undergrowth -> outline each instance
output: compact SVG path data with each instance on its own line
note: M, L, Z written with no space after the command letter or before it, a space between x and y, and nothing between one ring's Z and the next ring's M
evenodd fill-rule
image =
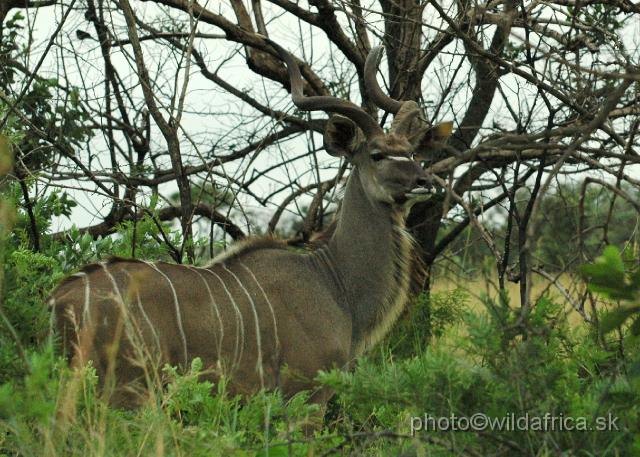
M337 391L320 428L311 437L303 432L317 408L307 403L307 391L285 400L278 392L264 392L246 398L228 394L224 380L214 385L197 376L204 368L196 359L186 372L167 366L163 372L168 385L152 393L149 402L135 411L112 409L102 400L92 366L73 371L58 355L49 332L49 312L44 300L59 279L85 263L115 254L167 260L170 256L161 240L178 236L167 226L161 227L147 219L121 226L117 237L94 240L74 231L64 241L47 238L44 221L40 253L30 250L26 222L19 212L14 229L3 244L4 271L3 313L9 321L0 326L0 456L205 456L364 455L443 456L456 455L591 456L640 456L640 388L637 325L637 263L612 251L583 272L594 290L616 303L613 310L599 316L607 328L595 323L568 325L563 305L545 296L536 302L524 323L506 293L484 298L485 311L470 311L465 290L420 296L389 336L350 371L319 373L318 382ZM561 417L584 421L587 430L536 429L530 425L518 431L487 427L474 430L423 430L428 418L470 418L480 414L492 419ZM43 203L38 214L66 211L64 198L55 198ZM609 429L595 430L601 417L609 421Z

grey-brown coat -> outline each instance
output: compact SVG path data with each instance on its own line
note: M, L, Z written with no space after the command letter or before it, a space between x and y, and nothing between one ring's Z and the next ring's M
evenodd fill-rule
M303 97L300 73L289 53L272 43L289 68L293 101L300 109L338 112L327 123L324 141L328 153L344 156L354 167L347 184L339 216L330 237L310 252L292 252L283 242L268 238L251 239L239 244L204 268L120 259L90 265L63 281L51 297L57 329L75 365L92 360L105 389L115 404L132 405L140 401L159 366L166 363L188 367L193 358L200 357L211 380L225 375L233 392L250 393L262 388L281 388L286 395L314 387L313 380L319 370L344 367L376 343L389 331L408 301L415 247L403 224L407 204L428 192L429 178L416 159L449 134L450 124L431 127L422 119L416 102L399 102L382 95L374 76L381 49L374 50L367 61L369 95L381 106L396 113L390 133L385 134L372 117L351 102L327 97ZM323 403L331 393L319 390L313 399Z

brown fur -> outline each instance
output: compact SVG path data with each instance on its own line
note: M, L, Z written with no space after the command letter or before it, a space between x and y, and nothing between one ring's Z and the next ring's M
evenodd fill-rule
M218 255L211 261L211 264L225 261L256 251L264 249L288 249L287 241L276 238L271 235L258 236L260 237L247 238L232 245L232 247Z
M223 376L229 379L230 392L251 393L261 389L279 388L288 396L306 388L314 391L311 399L324 404L332 393L324 387L316 391L314 379L318 371L349 367L355 358L377 343L387 333L405 307L416 277L424 277L415 258L415 243L404 227L404 204L422 190L428 176L419 164L411 159L436 136L430 134L415 102L405 102L397 115L391 132L385 135L374 119L353 104L329 102L320 96L304 106L332 105L332 110L352 117L334 116L328 121L324 138L327 151L347 156L353 167L337 219L307 252L287 250L287 243L268 236L242 241L217 257L206 268L114 258L85 268L63 281L53 294L51 301L59 334L74 366L93 361L106 397L113 403L130 407L143 402L152 385L162 385L158 368L167 363L187 368L196 356L202 359L205 370L203 376L215 382ZM304 104L296 63L279 46L272 44L286 60L292 80L292 92L295 102ZM358 126L366 132L363 143Z

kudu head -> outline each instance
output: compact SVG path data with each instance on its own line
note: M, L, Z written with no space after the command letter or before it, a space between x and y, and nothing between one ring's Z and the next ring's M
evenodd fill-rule
M394 205L405 203L430 192L431 179L420 163L450 135L452 127L450 122L432 126L424 118L416 101L397 101L383 93L376 80L377 68L383 52L383 47L374 48L367 57L364 70L365 76L365 85L369 98L379 107L395 115L390 129L386 134L371 115L350 101L328 96L304 96L302 78L297 64L291 55L276 43L269 41L285 62L290 77L292 100L299 109L309 111L321 110L336 113L329 120L324 131L324 146L328 153L334 156L343 156L358 169L362 187L371 201Z

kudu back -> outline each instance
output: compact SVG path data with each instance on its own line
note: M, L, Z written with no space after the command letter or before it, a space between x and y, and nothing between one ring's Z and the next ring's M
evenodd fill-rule
M187 367L196 356L202 360L207 377L215 381L224 375L232 392L251 393L263 388L280 388L286 396L312 387L317 371L345 366L384 337L408 301L415 252L413 242L403 223L407 204L429 192L429 179L418 160L451 132L450 123L432 127L422 118L418 105L412 101L401 102L387 97L378 86L375 76L382 49L377 47L367 58L365 69L368 95L377 105L395 115L390 131L386 134L373 117L352 102L331 97L304 97L300 72L292 57L277 44L272 43L289 71L292 99L300 110L334 112L327 123L324 138L325 149L332 155L345 157L353 166L332 236L311 251L293 253L284 242L268 238L256 238L237 244L206 267L116 259L89 265L62 281L50 299L58 335L74 366L80 366L91 360L112 404L132 407L144 399L152 374L165 364ZM331 393L318 391L313 399L322 403Z

